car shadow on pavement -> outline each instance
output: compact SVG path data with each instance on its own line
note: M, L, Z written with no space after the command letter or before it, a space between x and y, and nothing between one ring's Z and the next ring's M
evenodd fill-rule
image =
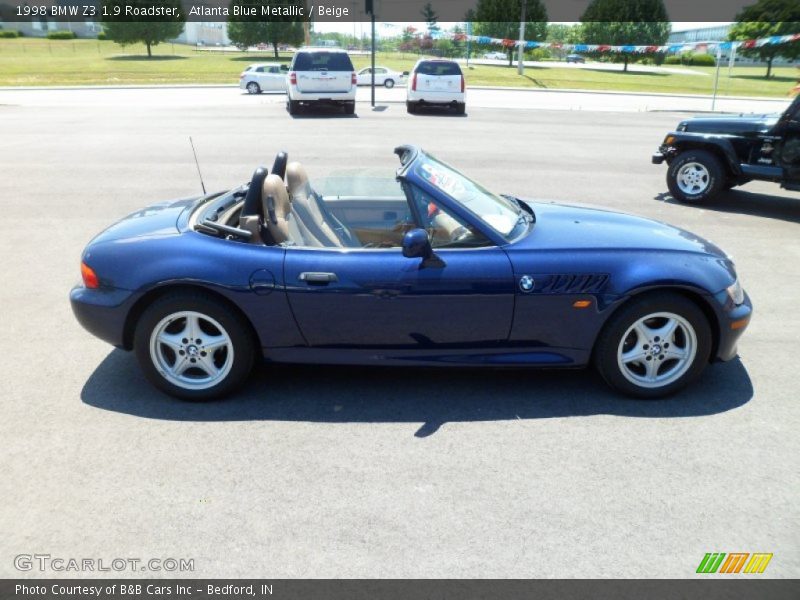
M738 358L730 362L711 365L698 380L676 397L654 401L636 401L617 395L591 370L451 369L281 365L263 365L244 388L226 400L198 403L179 401L158 392L144 379L132 354L114 349L87 379L81 393L82 402L97 408L145 418L181 421L290 421L324 423L421 423L415 436L425 437L434 433L446 423L534 419L602 415L653 418L698 417L717 414L742 406L753 397L753 389L748 373Z
M733 189L722 192L716 197L708 201L696 204L682 203L675 199L667 192L657 194L653 199L657 201L705 210L735 213L800 223L800 199L750 192L738 189Z

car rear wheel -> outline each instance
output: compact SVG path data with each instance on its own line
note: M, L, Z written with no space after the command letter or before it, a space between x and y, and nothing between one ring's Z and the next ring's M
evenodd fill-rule
M255 82L249 82L246 87L247 90L249 94L259 94L261 93L261 89L259 85Z
M633 300L618 310L609 320L598 339L595 349L595 364L600 374L611 387L627 395L644 399L660 398L677 392L698 376L708 363L712 344L712 332L706 316L694 302L679 294L666 292L649 294Z
M408 114L412 114L416 113L417 109L416 104L412 102L408 102L406 103L407 109Z
M344 105L344 113L348 115L352 115L355 114L355 104L354 102L352 103L348 103Z
M696 203L704 201L716 195L723 187L725 180L725 175L719 159L708 151L700 150L687 150L678 155L670 164L667 174L667 184L672 196L680 201L690 203Z
M465 107L466 109L465 103L460 103L456 104L455 109L456 114L462 115L465 114Z
M186 400L207 400L221 397L232 392L246 380L253 366L256 346L248 326L242 319L216 298L202 293L179 293L165 296L157 300L144 311L135 329L134 348L137 359L145 375L152 384L165 393Z
M386 79L388 80L385 80L384 85L387 89L389 89L393 88L395 84L394 80L390 79Z
M287 109L290 115L294 115L298 113L300 108L300 104L298 101L288 100L287 101Z

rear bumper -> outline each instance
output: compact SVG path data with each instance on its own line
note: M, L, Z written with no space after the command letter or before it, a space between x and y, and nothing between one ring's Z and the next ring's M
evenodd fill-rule
M753 311L753 307L749 297L745 292L744 301L741 305L726 309L720 323L720 331L719 342L716 355L712 359L716 361L727 361L733 359L737 354L737 345L739 339L746 329L749 324Z
M290 101L309 102L342 103L351 103L355 102L356 96L356 87L354 84L349 91L343 92L317 92L315 93L301 92L292 86L288 91L288 97Z
M428 104L465 104L466 100L466 93L454 92L413 91L410 89L407 93L407 102L420 102Z
M127 290L113 289L109 290L101 289L93 290L80 285L73 288L70 293L70 301L73 312L80 325L94 336L117 347L123 348L125 344L124 334L125 324L130 308L135 300L133 293Z

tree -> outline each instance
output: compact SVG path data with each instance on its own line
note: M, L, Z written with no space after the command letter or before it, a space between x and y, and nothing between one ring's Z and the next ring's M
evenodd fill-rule
M755 4L748 6L738 13L736 17L737 23L731 28L729 39L735 41L756 39L772 36L800 33L800 3L796 0L760 0ZM766 79L772 76L772 62L777 55L792 59L800 58L800 42L796 41L785 44L766 44L757 48L740 48L736 50L746 56L756 56L767 63Z
M230 18L228 26L228 34L232 42L240 48L245 49L255 44L272 44L275 58L278 58L278 44L298 45L303 43L304 39L303 21L291 21L287 18L276 17L265 21L261 15L261 5L273 8L284 6L288 7L297 3L290 0L231 0L231 13L234 5L251 7L255 7L258 11L258 17Z
M522 4L522 0L479 0L474 15L474 34L478 35L507 40L518 40ZM547 11L540 0L524 0L526 4L526 11L525 36L526 40L540 41L545 39L547 28ZM509 67L513 62L515 45L508 43L505 48L509 61Z
M431 34L439 31L438 22L438 15L434 10L430 2L427 2L423 7L421 13L424 21L426 22L427 26L428 33Z
M118 11L120 16L110 16L103 19L103 30L107 38L124 46L139 42L146 44L148 58L152 58L152 47L162 42L178 37L183 30L186 18L183 13L180 0L165 0L157 6L174 9L175 16L155 16L151 17L143 16L129 17L125 16L126 6L135 9L144 9L154 6L154 2L150 0L103 0L104 14L113 15Z
M584 43L591 44L619 46L630 45L640 45L653 46L662 45L667 41L671 28L663 0L593 0L581 17ZM628 63L639 59L641 55L625 52L612 54L616 62L621 59L625 62L623 71L627 71Z

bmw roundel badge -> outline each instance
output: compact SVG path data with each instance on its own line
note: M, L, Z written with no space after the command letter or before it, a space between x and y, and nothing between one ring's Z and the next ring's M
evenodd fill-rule
M519 281L519 286L522 291L527 293L533 290L535 282L532 276L528 275L523 275Z

